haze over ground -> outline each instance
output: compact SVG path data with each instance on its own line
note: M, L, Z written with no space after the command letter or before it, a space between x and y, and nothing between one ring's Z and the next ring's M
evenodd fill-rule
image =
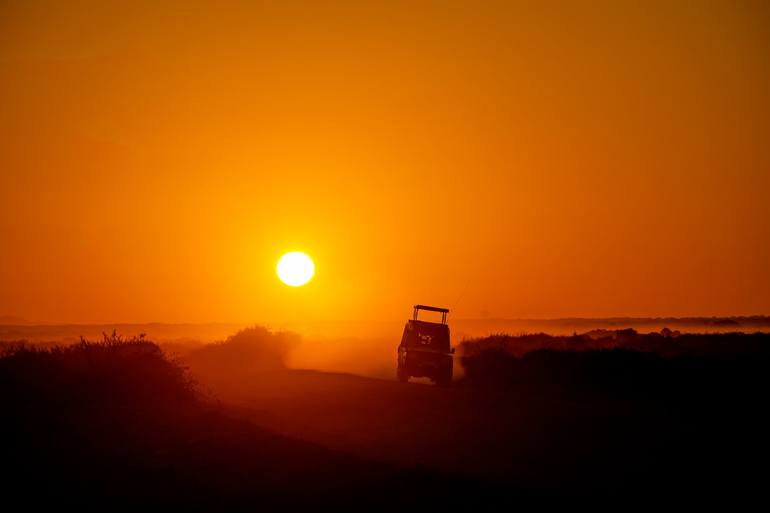
M276 333L284 332L293 341L287 349L286 364L292 369L313 369L326 371L351 373L371 377L393 379L397 346L404 328L404 319L392 322L309 322L266 326ZM452 346L460 347L464 340L501 333L518 334L548 333L554 335L584 334L594 330L593 335L612 335L606 330L635 329L642 333L656 333L664 329L691 333L770 332L770 317L759 316L748 318L659 318L565 319L538 320L518 319L450 319ZM0 344L17 344L22 341L39 347L76 344L83 337L97 341L105 334L115 333L127 338L144 334L148 339L157 342L171 357L183 357L207 344L220 343L248 325L222 323L200 324L175 324L157 323L139 324L63 325L17 324L0 321ZM462 376L463 368L457 364L455 376Z
M0 314L56 322L225 322L402 321L406 310L417 301L449 307L457 317L535 318L629 316L746 315L770 312L770 202L770 159L767 136L770 131L770 13L767 2L417 2L93 2L13 1L0 4ZM316 277L303 289L289 289L275 279L274 264L283 252L298 249L310 253L317 265Z

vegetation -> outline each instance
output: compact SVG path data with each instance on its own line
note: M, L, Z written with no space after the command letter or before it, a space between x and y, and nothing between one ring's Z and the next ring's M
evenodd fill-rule
M766 434L770 426L763 409L770 384L770 334L644 335L628 330L568 337L541 335L514 336L500 335L463 342L461 350L465 376L458 385L476 395L483 391L485 400L503 405L527 402L550 412L534 419L551 418L560 421L546 422L541 431L545 447L537 453L541 460L552 458L554 468L561 468L569 461L580 461L579 471L559 484L542 485L563 491L576 482L599 489L599 482L609 487L607 494L663 499L673 496L699 501L718 496L735 504L756 499L764 486L755 464L770 457ZM570 457L582 447L588 453Z
M188 356L189 360L197 362L205 362L209 365L223 367L230 369L247 367L251 370L258 368L285 368L286 359L291 348L299 342L299 336L289 332L278 332L274 333L261 326L255 326L241 330L219 343L208 344L191 352Z
M682 355L705 356L728 356L765 355L770 354L770 334L765 332L749 333L738 332L701 334L681 333L664 328L660 333L651 333L641 334L632 329L610 330L594 330L580 335L564 336L554 336L542 333L516 335L500 334L466 340L461 343L461 353L471 358L487 350L498 350L514 356L522 356L535 350L546 349L565 351L578 351L608 349L624 349L658 354L667 357Z
M84 340L72 346L40 349L23 345L8 346L0 358L0 410L3 414L0 436L5 471L3 500L27 506L94 507L99 509L176 508L203 510L252 510L259 507L291 509L356 503L374 497L393 497L394 493L406 495L411 501L433 496L436 490L455 486L454 481L426 471L405 471L365 461L305 442L273 434L230 416L227 411L199 394L186 368L166 357L158 346L141 336L126 340L114 333L97 342ZM234 347L249 346L252 356L269 354L271 365L277 365L283 338L264 338L264 331L245 331L203 354L224 355ZM266 346L253 347L254 341L269 342Z
M180 363L168 359L157 345L147 341L141 336L125 340L114 332L110 335L105 334L102 342L94 342L82 339L80 343L63 347L14 346L6 349L0 361L0 376L4 399L13 403L20 401L73 406L85 406L106 400L120 402L140 402L146 405L166 400L189 401L195 397L194 382Z
M597 338L595 334L569 337L554 337L542 334L517 336L500 335L462 342L461 349L466 384L481 385L537 385L541 387L563 387L573 392L590 390L592 394L598 394L646 398L657 401L686 401L690 404L711 403L721 398L737 404L750 400L770 383L766 370L770 361L770 334L761 333L749 334L737 333L670 336L666 337L656 334L638 334L631 329L618 332L608 332Z

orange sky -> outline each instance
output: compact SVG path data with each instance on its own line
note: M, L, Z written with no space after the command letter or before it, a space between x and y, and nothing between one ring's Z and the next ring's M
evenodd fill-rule
M292 2L34 2L0 1L0 314L59 322L402 320L416 301L448 306L457 317L510 317L706 315L770 313L770 9L766 2L597 2ZM316 275L309 285L295 290L279 283L273 270L278 256L289 250L304 250L316 260Z

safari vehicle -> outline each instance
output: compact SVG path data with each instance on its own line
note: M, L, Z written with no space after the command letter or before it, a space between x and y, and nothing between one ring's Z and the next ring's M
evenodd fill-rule
M449 328L446 319L449 309L420 305L415 305L412 319L407 321L398 350L398 358L397 377L400 382L407 382L412 377L427 377L439 386L446 387L450 386L452 381L454 348L450 348L450 339ZM442 314L440 323L418 320L418 314L419 310L438 312Z

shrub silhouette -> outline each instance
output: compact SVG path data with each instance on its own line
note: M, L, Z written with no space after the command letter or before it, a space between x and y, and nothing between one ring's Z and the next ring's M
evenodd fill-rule
M665 338L659 334L618 336L610 331L607 336L597 339L588 336L554 337L542 334L517 336L500 335L464 341L461 345L461 362L465 370L465 385L490 386L558 387L574 392L588 392L600 395L682 402L692 405L706 405L713 401L729 401L735 405L756 400L757 392L770 386L766 370L770 360L770 334L759 333L753 334L731 333L727 334L683 335L676 338Z
M290 349L298 343L299 336L289 332L272 332L263 327L255 326L240 331L221 342L206 345L190 352L185 359L196 371L237 373L281 370L286 368L286 362Z
M82 405L107 399L111 401L152 403L161 400L191 400L195 394L194 382L181 364L166 358L160 347L141 336L125 340L114 332L110 335L105 334L101 342L93 342L82 338L80 343L62 347L39 348L32 346L15 346L7 349L0 359L0 387L6 404L21 401L33 401L39 404L77 404Z
M699 356L739 356L744 355L767 356L770 352L770 333L745 333L681 334L675 337L667 336L670 330L659 333L640 334L632 330L596 330L585 334L569 336L553 336L541 333L517 335L497 334L486 337L464 340L460 346L460 354L473 357L485 351L498 350L514 356L521 357L530 352L543 349L549 349L563 351L575 351L613 349L624 349L658 354L665 357L671 357L684 355Z

